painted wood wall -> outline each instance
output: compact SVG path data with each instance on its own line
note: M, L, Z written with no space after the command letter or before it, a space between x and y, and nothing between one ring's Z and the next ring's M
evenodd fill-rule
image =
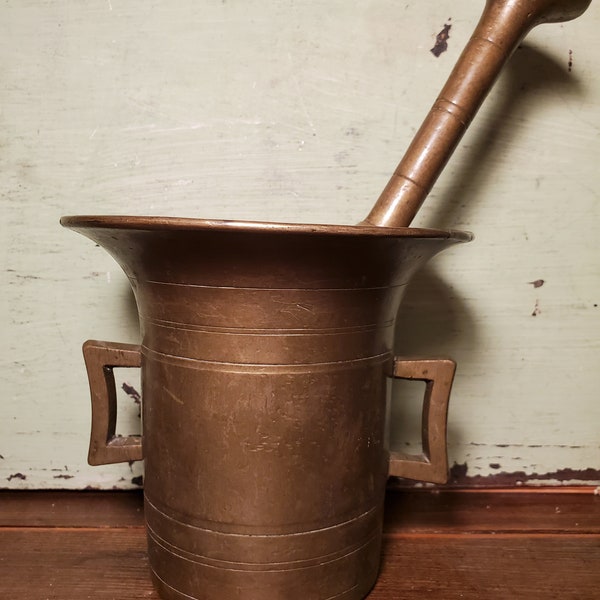
M127 488L140 484L141 464L90 468L86 463L90 413L87 383L80 348L86 338L139 342L138 324L132 292L118 266L100 247L58 226L60 215L85 213L189 216L298 222L355 223L366 215L435 97L476 22L483 0L325 1L203 0L199 1L84 0L78 1L6 0L0 7L0 162L1 222L0 488ZM515 55L414 224L472 230L477 240L441 255L414 280L399 317L398 353L453 356L459 364L449 415L449 446L453 480L471 483L600 483L600 201L599 197L600 115L600 5L596 1L579 21L537 28ZM410 451L418 447L418 387L395 392L393 443ZM139 431L138 375L123 370L119 432ZM444 26L449 26L448 49L437 57L430 51Z

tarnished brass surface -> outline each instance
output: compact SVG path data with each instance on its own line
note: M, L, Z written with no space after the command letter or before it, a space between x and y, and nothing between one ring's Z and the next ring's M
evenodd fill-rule
M471 236L463 233L425 230L208 222L198 220L122 217L68 217L61 222L87 236L110 252L129 276L137 301L143 338L141 347L90 341L84 345L94 406L90 461L95 464L140 458L140 439L114 437L115 403L111 367L142 365L144 480L150 561L158 587L165 598L292 600L339 598L361 600L374 583L378 571L384 491L388 473L431 481L444 481L447 473L445 441L446 405L454 371L452 361L393 359L392 345L397 308L411 275L436 253ZM390 456L387 445L389 385L393 377L428 380L423 457Z

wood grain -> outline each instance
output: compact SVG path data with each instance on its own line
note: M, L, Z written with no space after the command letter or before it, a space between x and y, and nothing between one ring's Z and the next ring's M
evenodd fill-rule
M143 511L143 496L141 491L127 492L78 492L50 491L30 492L26 491L12 492L0 492L0 527L19 527L32 528L36 527L57 528L63 527L72 528L83 527L94 528L113 527L111 528L144 527Z
M592 487L558 491L555 487L538 491L499 490L491 491L479 490L471 492L464 491L415 491L408 493L398 490L389 491L386 499L385 526L387 532L416 533L437 533L462 535L469 533L530 533L585 533L600 534L600 496L594 495Z
M448 600L466 599L471 600L546 599L558 593L560 597L572 600L593 600L597 597L600 580L600 541L597 537L575 536L536 536L522 535L497 537L493 536L422 536L399 535L385 538L381 576L369 600L430 598Z
M445 600L464 599L546 599L560 590L560 597L575 600L592 600L597 598L600 568L600 540L595 536L555 536L517 535L496 537L488 536L407 535L398 534L385 537L381 575L368 600L437 598ZM6 529L0 530L0 590L19 600L81 600L87 598L99 600L158 598L151 583L146 554L146 542L143 528L126 529L115 528L110 530L60 529L38 529L32 530Z
M596 600L600 583L600 500L590 489L556 493L457 491L441 493L424 490L388 493L381 574L368 600L424 599L461 600L544 600L557 594L566 600ZM51 493L5 492L0 494L0 597L28 600L73 600L158 599L151 582L146 553L145 531L141 519L141 495L137 493ZM578 533L573 533L573 519L580 523Z
M6 529L0 530L0 590L14 598L26 600L79 600L90 598L105 600L120 598L159 598L152 589L146 553L146 542L144 529L140 527L133 529L113 528L109 530L97 529Z

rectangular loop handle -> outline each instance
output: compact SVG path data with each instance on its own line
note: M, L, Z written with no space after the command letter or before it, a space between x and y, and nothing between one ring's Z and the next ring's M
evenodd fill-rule
M90 387L92 406L92 422L88 460L89 465L97 465L142 460L142 436L116 436L117 397L113 371L114 367L141 367L141 355L140 346L136 345L89 340L83 344L83 351Z
M457 363L449 359L403 359L395 357L393 377L404 379L425 381L427 385L423 402L422 425L422 439L423 453L419 455L409 455L396 452L390 452L389 475L434 483L446 483L448 476L447 451L447 417L448 403Z

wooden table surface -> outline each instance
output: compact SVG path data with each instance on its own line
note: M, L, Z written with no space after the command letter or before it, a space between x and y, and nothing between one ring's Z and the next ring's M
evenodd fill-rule
M368 600L409 599L548 599L597 600L600 596L600 497L590 488L531 491L522 490L464 491L393 490L388 493L381 575ZM122 492L0 492L0 597L20 600L159 599L149 578L141 494Z

